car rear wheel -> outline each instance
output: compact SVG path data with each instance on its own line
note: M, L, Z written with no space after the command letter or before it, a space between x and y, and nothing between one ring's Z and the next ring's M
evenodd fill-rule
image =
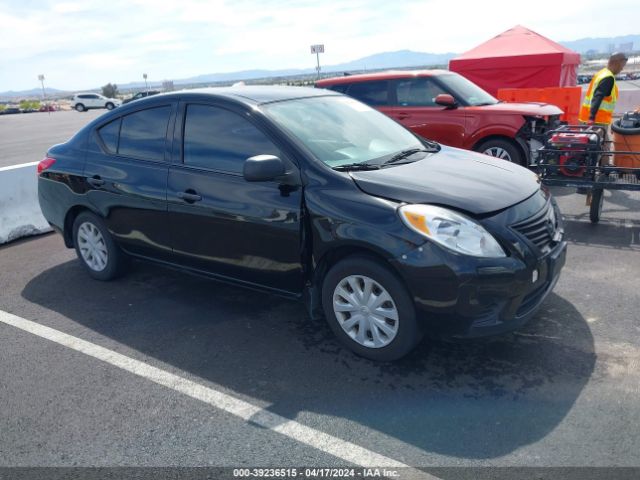
M84 268L93 278L104 281L116 278L125 271L127 260L125 255L115 243L103 220L94 214L87 212L82 212L75 220L73 226L73 239L76 252Z
M484 154L500 159L504 160L524 166L524 157L517 146L507 140L497 139L493 139L482 143L478 146L477 151Z
M86 110L85 106L84 105L79 103L80 104L76 104L75 108L78 112L82 112Z
M106 109L109 110L111 110L115 108L115 105L113 103L109 102L106 105Z
M340 261L330 269L324 280L322 290L323 309L329 325L340 341L353 352L366 358L381 361L390 361L403 357L413 349L422 336L417 323L414 305L406 288L396 275L380 262L365 256L353 256Z

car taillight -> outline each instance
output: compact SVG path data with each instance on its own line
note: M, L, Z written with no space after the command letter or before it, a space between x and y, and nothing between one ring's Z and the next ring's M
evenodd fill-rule
M43 172L48 169L54 164L56 160L50 157L46 157L42 160L41 160L37 166L37 174L39 175Z

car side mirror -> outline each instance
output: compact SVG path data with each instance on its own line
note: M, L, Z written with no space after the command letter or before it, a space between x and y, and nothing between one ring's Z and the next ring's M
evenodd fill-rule
M435 101L436 104L439 105L449 108L456 108L458 104L457 103L453 96L449 94L440 94L436 96Z
M246 181L253 182L257 182L270 181L282 176L285 175L286 171L284 163L279 157L272 155L258 155L246 159L243 166L243 175Z

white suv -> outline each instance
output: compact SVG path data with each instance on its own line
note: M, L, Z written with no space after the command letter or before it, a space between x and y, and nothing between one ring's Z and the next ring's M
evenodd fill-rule
M73 108L80 112L96 108L105 108L109 110L121 105L122 101L118 99L108 98L96 93L80 93L73 96Z

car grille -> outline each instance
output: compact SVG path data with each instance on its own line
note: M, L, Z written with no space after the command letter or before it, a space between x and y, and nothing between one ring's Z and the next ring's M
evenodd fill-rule
M558 220L554 209L551 205L551 203L547 203L545 207L538 213L527 219L511 226L515 230L523 235L534 244L543 252L546 252L552 248L555 243L554 239L558 228Z

